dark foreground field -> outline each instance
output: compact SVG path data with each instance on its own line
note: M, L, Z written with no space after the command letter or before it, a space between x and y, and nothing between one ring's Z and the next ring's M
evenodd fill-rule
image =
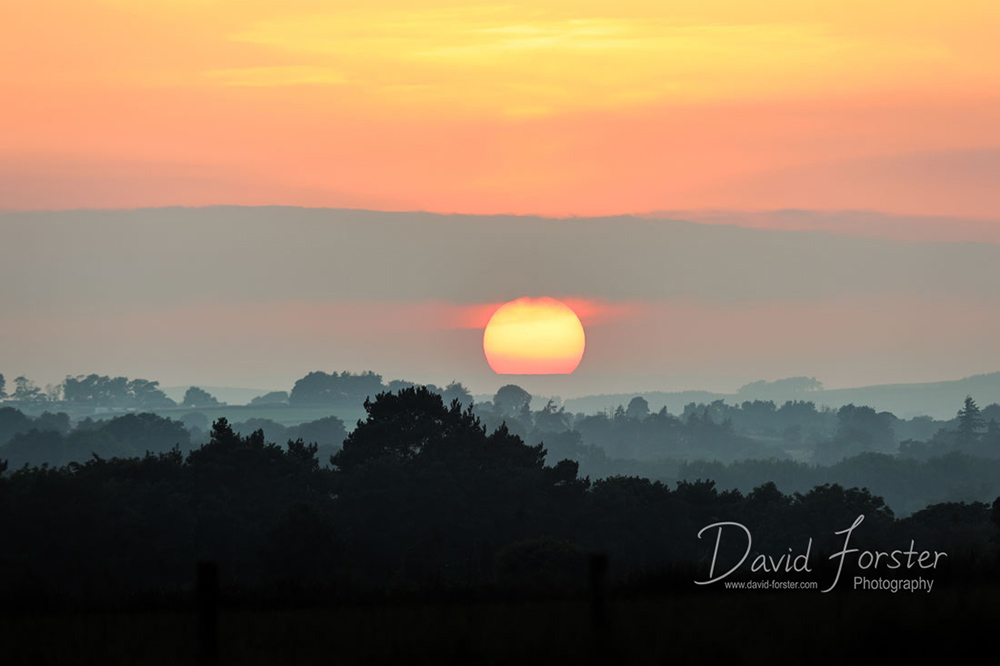
M628 664L812 664L959 663L976 657L988 664L995 654L1000 607L1000 587L935 589L932 593L834 591L831 595L807 591L776 593L708 591L663 598L611 599L603 623L588 600L548 600L465 603L409 603L309 609L227 608L218 619L219 661L210 663L241 665L448 663L476 664L587 663ZM8 666L44 664L206 664L199 654L199 626L196 612L179 610L154 612L8 613L0 616L0 655Z

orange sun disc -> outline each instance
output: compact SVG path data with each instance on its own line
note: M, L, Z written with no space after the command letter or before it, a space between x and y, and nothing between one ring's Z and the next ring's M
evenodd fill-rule
M534 299L524 297L504 304L493 314L484 331L483 346L486 358L491 368L498 374L571 374L578 366L585 350L585 334L580 319L570 307L560 301L546 297Z

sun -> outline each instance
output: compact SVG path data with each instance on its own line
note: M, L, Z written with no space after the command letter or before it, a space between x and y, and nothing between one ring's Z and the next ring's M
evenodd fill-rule
M578 367L585 350L585 332L579 317L569 306L555 299L544 297L535 299L524 297L504 304L495 311L484 330L483 347L488 364L498 374L570 374Z

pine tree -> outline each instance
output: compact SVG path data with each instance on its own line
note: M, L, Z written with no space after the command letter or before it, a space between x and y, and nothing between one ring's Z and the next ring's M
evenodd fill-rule
M957 412L958 420L957 441L960 446L968 446L976 443L979 437L978 432L985 426L980 410L971 396L967 396L964 403L964 407Z

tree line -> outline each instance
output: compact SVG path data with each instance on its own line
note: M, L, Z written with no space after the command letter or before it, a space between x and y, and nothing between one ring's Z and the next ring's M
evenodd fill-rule
M325 465L320 464L317 445L297 438L282 445L267 441L262 429L241 435L223 418L213 423L208 441L184 453L179 446L138 457L98 457L61 466L23 467L0 475L0 534L4 535L4 554L0 561L0 586L8 600L68 598L81 603L124 598L143 592L167 595L184 591L196 560L217 561L228 584L275 595L361 595L402 590L481 589L563 593L583 584L586 553L607 554L613 581L651 580L681 566L685 580L707 553L696 532L723 516L753 526L756 546L774 553L815 538L817 553L832 544L833 533L864 513L868 526L856 544L870 549L919 539L922 545L980 558L996 553L995 530L1000 504L955 503L932 506L899 520L883 498L866 489L826 484L788 495L768 481L747 492L718 489L716 482L698 479L667 484L631 475L594 480L580 475L577 461L549 459L544 444L530 445L503 425L492 430L457 400L446 406L440 395L415 386L365 400L366 415Z
M61 383L48 385L43 389L25 375L14 378L14 390L7 393L5 376L0 373L0 401L5 401L14 406L34 411L40 408L68 406L113 409L140 409L151 410L177 407L204 408L217 407L224 404L201 387L193 386L188 388L180 403L170 398L160 387L158 381L101 375L94 373L88 375L68 376ZM413 382L402 380L383 381L383 376L370 371L358 373L313 371L296 381L290 391L273 391L254 399L250 404L261 405L284 404L303 407L335 407L360 405L366 398L383 391L392 391L417 385ZM463 402L471 402L471 393L459 382L454 381L443 387L427 384L429 389L442 395L447 403L456 398Z

